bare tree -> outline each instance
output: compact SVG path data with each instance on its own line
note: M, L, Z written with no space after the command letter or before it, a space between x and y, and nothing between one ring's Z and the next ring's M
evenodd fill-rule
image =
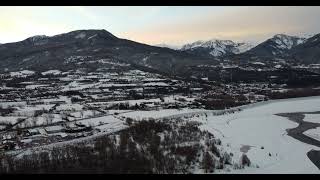
M43 117L46 125L50 124L49 123L49 119L48 114L45 114Z
M33 117L31 118L32 126L36 126L37 124L37 119L38 121L37 117Z
M54 115L52 114L48 114L48 120L50 125L52 123L54 119Z
M202 164L203 167L205 171L205 173L212 173L214 171L215 167L215 161L208 152L205 152L203 157Z
M68 120L67 117L68 117L68 113L64 112L60 112L60 113L62 120Z
M94 127L94 124L91 122L89 122L88 125L88 127Z
M24 121L23 123L23 127L30 127L30 122L28 121Z
M97 111L93 110L92 113L93 113L93 117L95 117L97 115Z

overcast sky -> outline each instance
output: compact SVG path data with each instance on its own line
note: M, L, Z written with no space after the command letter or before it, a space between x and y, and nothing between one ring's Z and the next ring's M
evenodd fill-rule
M73 7L10 7L0 7L0 43L20 41L34 35L46 35L50 36L75 30L84 29L104 29L119 37L149 44L159 44L164 43L174 45L179 45L197 40L220 39L228 39L238 41L244 41L259 42L271 37L275 34L282 33L290 35L303 35L320 33L320 7L296 7L292 6L288 7L274 7L270 6L266 7L247 7L243 6L235 7L212 6L204 7L199 6L195 7L190 6L186 7L181 6L171 7L162 6L156 7L127 7L123 6L103 7L83 7L79 6Z

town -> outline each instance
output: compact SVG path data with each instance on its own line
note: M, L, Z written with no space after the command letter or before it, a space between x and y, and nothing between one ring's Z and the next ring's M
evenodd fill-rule
M91 136L97 133L110 133L118 131L127 127L129 118L122 115L137 111L151 111L165 109L181 110L186 109L206 109L210 110L224 109L267 100L275 98L275 93L282 94L291 90L284 84L279 84L267 82L235 83L220 83L212 81L206 77L202 77L196 80L184 80L159 74L147 72L133 68L128 64L102 59L103 63L110 65L91 72L86 69L77 69L64 72L59 70L52 70L41 72L36 72L28 70L22 70L18 72L8 72L0 75L1 80L0 95L1 99L0 106L0 151L6 151L24 149L58 142L62 142L83 137Z

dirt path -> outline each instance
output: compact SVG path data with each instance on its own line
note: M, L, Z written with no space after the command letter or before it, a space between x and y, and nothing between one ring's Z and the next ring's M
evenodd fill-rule
M288 135L302 142L319 147L320 147L320 141L317 140L303 134L305 131L319 127L320 127L320 123L307 122L303 120L305 118L305 114L320 114L319 110L316 112L304 112L286 113L282 113L276 114L276 115L288 118L290 120L299 124L298 126L294 128L288 129L287 130ZM307 153L308 158L320 169L320 151L312 150Z

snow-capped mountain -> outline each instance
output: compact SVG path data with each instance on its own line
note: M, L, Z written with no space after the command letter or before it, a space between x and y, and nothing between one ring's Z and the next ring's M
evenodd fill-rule
M276 43L276 44L275 48L276 47L280 49L291 49L291 48L304 42L305 40L306 39L294 36L290 36L282 34L278 34L274 36L271 40Z
M177 50L181 48L181 46L175 45L171 45L163 43L159 44L155 44L154 46L167 48L175 50Z
M306 38L299 37L295 36L291 36L283 34L279 34L275 35L271 38L261 43L255 47L248 51L248 53L253 54L257 56L272 56L270 57L278 56L282 56L287 55L289 50L296 46L305 42Z
M302 63L307 64L319 64L320 62L320 34L317 34L305 40L304 43L298 45L291 49L290 52L294 58Z
M26 39L25 42L29 43L33 45L42 45L48 43L49 37L50 36L42 35L35 35L37 36L33 36Z
M195 55L171 49L152 46L124 39L119 38L105 30L93 30L78 30L49 37L45 36L34 36L18 42L4 44L0 46L0 72L6 69L10 71L17 71L22 69L39 70L43 71L53 69L65 70L72 69L76 67L88 67L89 63L91 68L100 68L104 65L107 66L109 64L95 63L102 59L112 59L136 66L143 67L159 71L172 73L179 69L185 70L182 66L194 63L197 58L197 63L206 62L210 60L209 58L199 58Z
M309 33L305 33L299 36L302 38L309 39L310 38L316 35L316 34Z
M303 61L307 57L309 57L308 63L318 63L318 52L319 34L309 39L281 34L276 35L253 48L254 44L244 42L240 43L229 40L220 40L214 39L207 41L198 41L188 44L177 50L153 46L119 38L105 30L79 30L53 36L34 36L18 42L2 44L0 47L0 72L7 69L10 71L18 71L22 69L41 70L59 69L63 68L66 70L78 67L87 67L86 63L98 61L100 59L114 59L118 61L145 68L167 73L185 73L189 71L186 67L201 64L218 64L222 58L232 62L243 61L249 61L253 59L266 60L282 58L284 61L299 59L291 57L293 53ZM89 65L94 68L101 68L101 64Z
M198 41L188 44L184 45L180 50L182 51L186 51L190 53L201 55L209 55L213 57L220 57L226 55L239 54L247 51L253 47L254 46L250 43L243 43L245 42L237 43L230 40L225 40L211 39L213 40L203 41Z
M28 40L35 42L41 40L46 39L49 37L45 35L37 35L35 36L29 37Z

